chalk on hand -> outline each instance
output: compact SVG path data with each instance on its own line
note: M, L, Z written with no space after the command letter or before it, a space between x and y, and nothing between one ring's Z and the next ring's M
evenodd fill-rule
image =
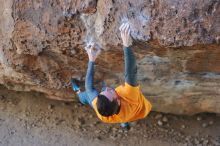
M125 29L130 29L130 25L127 21L126 23L123 23L119 28L120 32L121 31Z

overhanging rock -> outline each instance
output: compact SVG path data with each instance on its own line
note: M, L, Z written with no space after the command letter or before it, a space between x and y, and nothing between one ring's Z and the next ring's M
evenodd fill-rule
M123 83L123 57L122 46L118 27L124 22L129 22L131 26L132 30L131 34L135 41L134 48L137 57L138 69L138 79L141 85L142 90L146 96L153 103L153 110L178 114L193 114L201 112L209 112L220 113L220 43L220 1L216 0L191 0L187 1L169 0L148 0L150 1L138 0L134 1L130 0L83 0L60 0L56 1L52 0L40 0L36 1L24 0L20 1L14 0L0 0L0 71L0 83L11 89L21 91L35 91L45 93L49 98L70 101L77 100L74 94L71 90L69 82L71 77L77 78L83 82L84 80L88 60L87 55L83 49L86 42L92 39L98 43L104 50L97 61L95 79L98 81L106 80L107 84L115 86Z

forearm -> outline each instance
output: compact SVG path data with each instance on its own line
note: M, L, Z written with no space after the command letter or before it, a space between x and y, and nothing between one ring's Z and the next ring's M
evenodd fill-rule
M85 87L86 91L92 91L94 88L93 84L94 72L94 65L95 63L91 61L89 61L88 64L87 73L86 74Z
M124 55L125 69L125 81L129 84L133 86L137 86L138 85L137 80L137 68L135 56L131 48L130 47L126 47L122 49L124 50Z

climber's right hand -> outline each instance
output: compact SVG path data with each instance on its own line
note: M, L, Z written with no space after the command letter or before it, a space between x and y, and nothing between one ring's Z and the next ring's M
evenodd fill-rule
M121 31L121 37L123 42L123 46L126 47L128 47L132 45L132 39L130 35L130 31L131 32L129 23L124 23L120 26L119 30Z

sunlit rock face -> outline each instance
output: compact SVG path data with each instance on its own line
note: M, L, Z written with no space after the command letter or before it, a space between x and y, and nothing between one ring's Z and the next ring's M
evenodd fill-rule
M186 1L172 0L97 0L37 0L33 1L27 0L0 0L0 82L2 84L10 89L20 91L36 91L46 94L49 98L61 100L72 101L77 99L70 86L70 78L76 78L82 82L82 89L85 76L88 59L87 55L84 49L86 43L90 41L95 41L103 50L96 62L95 79L95 83L98 90L100 89L100 81L105 80L109 86L115 87L124 82L123 78L124 64L122 48L122 42L120 37L119 26L124 22L128 22L132 30L131 35L134 40L134 44L133 49L136 55L138 68L138 80L144 95L153 103L153 110L178 114L193 114L201 112L211 112L220 113L220 16L220 1L216 0L190 0Z

